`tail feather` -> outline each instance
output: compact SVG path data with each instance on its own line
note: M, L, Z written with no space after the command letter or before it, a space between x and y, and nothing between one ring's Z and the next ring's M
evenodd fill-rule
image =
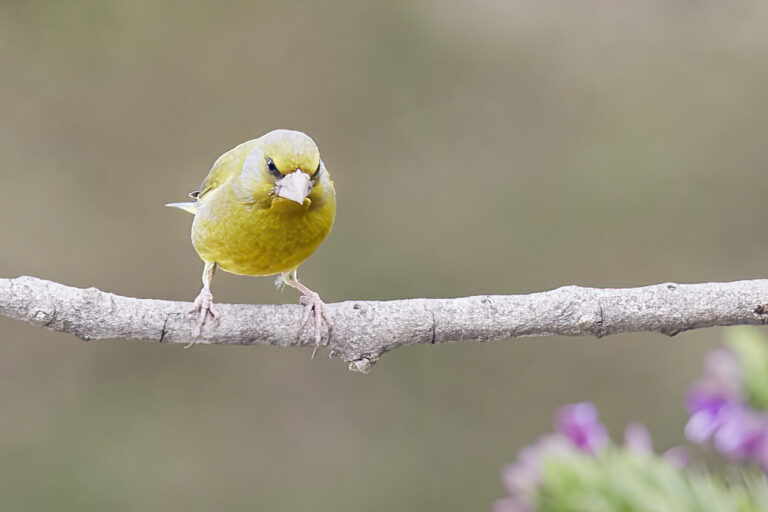
M169 203L164 206L178 208L194 215L197 213L197 202L180 202L176 203Z

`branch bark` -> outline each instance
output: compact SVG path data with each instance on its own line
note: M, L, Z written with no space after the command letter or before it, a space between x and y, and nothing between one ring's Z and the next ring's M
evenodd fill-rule
M653 331L671 336L690 329L741 324L764 324L768 322L768 280L746 280L723 283L682 284L668 283L636 288L603 289L568 286L545 292L523 295L481 296L447 299L412 299L388 301L349 301L327 305L335 327L329 341L326 335L323 340L332 355L347 362L350 369L365 372L385 353L400 346L461 341L489 341L507 338L554 335L599 337L622 332ZM46 328L72 334L83 340L126 338L172 343L272 344L286 346L313 345L310 331L298 332L302 309L300 305L266 305L216 304L220 317L207 322L200 337L195 336L195 316L188 314L192 303L124 297L93 288L80 289L24 275L14 279L0 279L0 314Z

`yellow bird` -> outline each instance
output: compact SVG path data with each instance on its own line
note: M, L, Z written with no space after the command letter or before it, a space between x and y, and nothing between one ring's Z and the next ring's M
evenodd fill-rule
M274 130L256 139L245 142L221 155L215 162L199 191L190 194L194 201L165 205L182 209L195 215L191 232L192 244L204 263L202 290L195 300L192 312L198 312L198 336L202 331L207 315L217 316L211 291L211 284L216 268L235 274L253 276L278 275L277 286L289 285L302 293L300 303L306 307L301 326L314 314L314 334L316 346L320 344L323 319L331 326L324 303L318 294L299 282L296 270L317 248L331 231L335 217L336 203L333 183L321 159L315 142L303 132L287 130Z

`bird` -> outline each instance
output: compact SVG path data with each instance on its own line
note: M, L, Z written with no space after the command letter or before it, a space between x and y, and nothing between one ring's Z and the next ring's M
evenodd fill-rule
M191 202L170 203L165 206L181 209L194 215L191 231L192 245L203 262L202 288L190 313L197 313L197 334L199 338L208 316L220 316L214 305L211 285L216 269L244 276L277 276L275 283L280 288L286 285L297 289L301 294L300 303L304 308L299 330L313 317L315 353L321 342L323 320L332 329L327 307L318 294L299 281L296 270L318 247L330 233L335 220L336 204L334 184L320 156L317 145L309 136L299 131L279 129L269 132L258 138L244 142L223 154L216 160L198 191L190 193Z

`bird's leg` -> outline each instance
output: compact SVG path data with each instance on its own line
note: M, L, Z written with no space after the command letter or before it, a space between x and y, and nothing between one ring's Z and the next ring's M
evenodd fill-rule
M282 281L286 284L298 290L302 293L299 303L305 307L300 326L299 333L313 315L315 347L312 356L313 359L322 340L322 324L324 319L328 327L329 337L333 326L328 314L326 305L317 293L298 281L297 275L297 271L295 270L282 275Z
M197 337L201 336L204 323L208 314L212 317L218 316L218 312L213 308L213 297L211 291L211 284L216 268L216 263L212 262L205 262L202 278L203 286L199 294L195 299L193 307L189 313L195 313L199 312L199 316L197 330ZM188 346L190 346L196 342L192 341Z

